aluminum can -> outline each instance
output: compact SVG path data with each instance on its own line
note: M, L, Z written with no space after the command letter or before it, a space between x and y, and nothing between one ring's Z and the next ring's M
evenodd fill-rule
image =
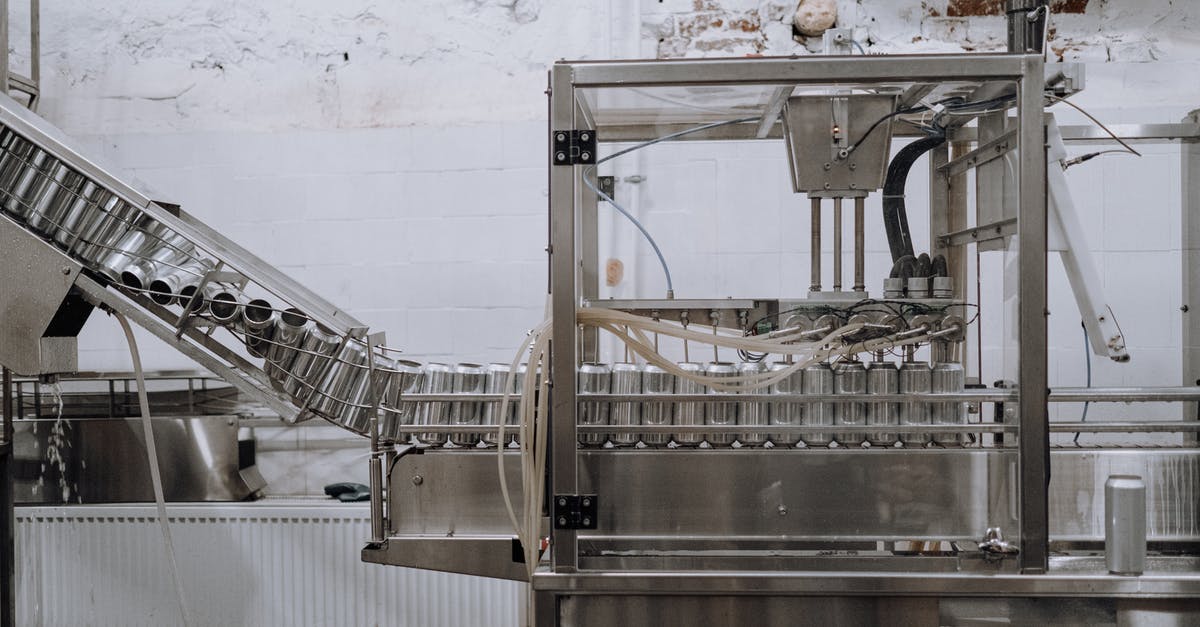
M703 403L686 401L678 403L675 407L675 415L674 424L683 426L701 425L705 423L705 408ZM707 394L708 388L695 381L679 376L676 382L676 394ZM702 433L678 433L673 436L677 445L685 447L696 447L705 440ZM677 365L685 372L698 375L702 373L703 368L700 364L692 362L682 362Z
M101 192L107 192L90 180L84 178L82 184L69 198L65 207L56 211L61 211L61 215L56 220L58 227L53 234L53 239L62 249L70 250L78 239L80 232L80 226L91 212L96 211L94 201Z
M804 368L803 382L804 394L812 394L828 395L834 393L834 373L828 363L814 363ZM805 411L805 424L811 426L834 425L834 404L830 402L813 401L806 404ZM803 439L808 446L826 446L831 443L832 437L827 433L814 433L805 435Z
M771 403L770 412L770 425L776 425L799 426L804 424L804 403L797 401L780 401ZM803 376L804 372L801 368L787 377L771 385L768 391L773 394L803 394ZM799 433L779 433L771 435L771 442L777 446L791 447L800 441L801 437ZM786 369L794 365L784 362L778 362L771 364L769 371L776 372Z
M497 442L497 427L502 423L507 424L508 406L501 406L500 401L493 402L485 402L482 407L481 424L491 426L481 432L481 440L488 446L495 446ZM488 394L503 394L506 390L505 385L508 381L511 368L508 364L498 363L492 363L485 367L485 375L484 392ZM518 395L514 394L510 398L510 402L519 399ZM507 436L512 434L506 429Z
M411 440L410 436L397 431L398 427L409 426L414 423L417 406L416 402L403 400L405 395L420 393L423 377L420 363L406 360L397 360L393 372L389 373L388 392L385 405L386 409L382 414L383 427L380 435L388 441L402 443Z
M648 399L642 403L642 425L669 425L673 424L674 407L672 402L659 400L648 400L655 395L674 394L677 377L659 366L652 364L648 364L643 368L642 377L642 391ZM643 433L641 439L647 446L664 446L670 441L670 435L665 433Z
M506 439L513 443L519 443L520 406L519 400L508 407L508 425L512 428L506 429ZM523 393L526 377L528 373L528 364L523 363L517 367L514 378L513 394L519 399ZM540 371L535 373L534 392L529 402L536 404L540 379Z
M866 394L866 370L862 362L847 362L837 365L834 369L834 394L861 395ZM835 403L834 424L852 426L866 424L866 406L863 401ZM838 433L835 438L840 444L851 447L861 445L865 438L865 432Z
M484 393L486 382L486 370L482 365L470 363L460 363L454 367L451 375L452 383L452 394L480 394ZM481 424L482 403L478 401L470 401L465 400L452 402L450 416L450 425L477 425ZM474 447L480 440L480 433L452 433L449 440L457 446L468 447Z
M938 363L933 366L931 372L931 393L961 393L965 386L965 371L960 363ZM933 425L943 424L954 425L965 424L966 420L964 402L935 402L930 404L930 420ZM961 446L961 434L955 433L935 432L931 435L933 442L943 446Z
M894 362L872 362L867 364L867 394L878 395L889 395L898 393L898 368ZM871 426L894 426L899 424L899 403L869 403L867 407L867 424ZM867 432L867 439L874 446L890 446L896 442L896 436L895 432L879 431Z
M900 367L898 379L898 390L900 394L929 393L931 389L931 371L927 363L922 361L904 362ZM925 401L909 401L901 403L899 421L900 425L930 425L930 404ZM915 445L920 446L930 441L930 433L908 433L900 435L899 439L906 445Z
M328 366L342 343L341 335L316 323L310 329L296 351L296 355L287 369L287 375L283 380L283 388L297 404L304 404L312 395L314 405L321 397L319 393L326 392L318 387L326 372ZM318 393L314 397L313 393L314 388Z
M30 216L33 204L39 194L49 183L49 177L54 169L59 165L59 161L51 156L47 152L35 147L28 159L20 168L12 187L4 188L7 193L4 199L4 209L24 221Z
M623 362L613 364L612 369L611 394L642 394L642 367L634 363ZM611 405L610 414L610 425L641 425L641 403L632 401L616 401ZM620 447L627 447L636 445L640 438L639 434L630 432L617 432L610 435L611 440L614 445Z
M740 401L737 405L737 425L768 425L770 406L768 402L748 401ZM744 376L765 373L768 369L767 364L762 362L742 362L737 365L737 372L739 376ZM762 446L767 440L767 434L762 432L756 433L743 433L738 435L738 441L745 446ZM763 389L753 391L754 393L767 391ZM746 393L752 393L748 389Z
M1139 575L1144 572L1146 553L1146 487L1141 477L1133 475L1110 475L1105 484L1105 556L1107 569L1111 573L1122 575Z
M292 363L296 356L298 347L303 341L308 331L309 319L300 310L289 308L284 310L276 320L270 344L267 349L263 368L274 386L280 391L284 390L283 383L286 379Z
M436 363L422 365L422 383L421 394L452 394L451 367L445 364ZM450 403L445 401L428 401L419 404L416 416L416 425L449 425ZM422 443L430 445L440 445L446 443L447 433L429 432L418 434L418 440Z
M60 164L54 174L53 185L44 190L41 196L33 208L29 218L30 227L51 238L56 236L64 218L73 203L88 182L83 175L71 169L64 164Z
M611 388L612 370L607 364L593 363L584 363L579 367L578 382L578 394L608 394ZM578 404L579 409L577 425L609 425L609 403L605 402L581 400ZM606 437L603 433L581 433L578 438L580 444L592 446L598 446L604 444Z
M705 409L705 424L718 426L737 425L737 404L733 401L728 402L707 402ZM729 362L709 362L705 368L705 374L711 377L728 378L733 378L737 376L737 370L734 364ZM737 434L728 432L722 433L709 433L706 438L710 445L726 445L731 444L736 440ZM712 395L731 396L735 393L710 388L708 393Z
M96 204L84 217L84 221L80 224L78 238L75 244L75 254L94 268L112 252L128 231L132 228L141 212L136 206L126 202L106 190L102 190L96 194Z

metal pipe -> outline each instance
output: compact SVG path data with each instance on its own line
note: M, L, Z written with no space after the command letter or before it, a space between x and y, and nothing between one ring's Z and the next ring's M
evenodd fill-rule
M371 402L371 413L369 422L371 453L369 468L370 474L369 488L372 538L373 542L383 542L385 538L383 495L383 467L381 455L379 432L379 420L380 390L376 387L375 374L376 347L374 338L368 334L366 338L367 348L367 362L368 372L366 388Z
M865 209L865 197L854 198L854 281L853 290L860 293L865 292L865 242L864 231Z
M832 289L836 292L840 292L842 288L842 197L834 197L833 226L833 278Z
M821 281L821 199L814 196L811 200L811 273L810 292L820 292L822 288Z

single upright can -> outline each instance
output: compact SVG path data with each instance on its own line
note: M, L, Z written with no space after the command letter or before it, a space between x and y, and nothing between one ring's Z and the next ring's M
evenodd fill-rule
M834 393L834 374L829 364L822 362L809 365L804 369L803 384L805 394L829 395ZM830 402L813 401L807 403L805 409L805 424L811 426L834 425L834 404ZM813 433L805 436L804 441L809 446L828 446L832 440L830 433Z
M841 395L862 395L866 393L866 368L860 361L842 363L835 367L834 385L834 393ZM841 402L835 404L835 425L857 426L866 424L866 407L864 402L859 401ZM864 432L838 433L834 438L841 444L847 446L860 446L866 437Z
M580 396L588 394L608 394L611 388L612 370L609 365L598 363L584 363L579 368L577 392ZM609 414L610 404L606 402L584 400L580 397L577 425L581 426L590 425L609 425ZM606 436L602 433L593 432L589 433L579 432L578 443L589 446L597 446L605 444Z
M931 393L961 393L965 386L965 373L961 364L944 362L933 365L931 372ZM930 403L931 424L936 425L942 424L953 425L965 424L966 418L964 403L958 401ZM942 446L961 446L961 434L948 432L933 432L932 441Z
M669 401L657 400L648 400L653 396L675 393L676 376L659 366L652 364L647 364L642 370L642 391L648 399L641 404L642 424L647 425L664 426L673 424L673 403ZM670 435L666 433L643 433L641 439L648 446L659 446L666 445L670 439Z
M422 366L422 374L423 380L421 394L452 394L451 367L445 364L437 363L429 363ZM428 401L421 404L417 413L416 425L426 426L449 425L450 403L445 401ZM417 434L419 442L430 445L440 445L445 443L447 439L447 433L433 431Z
M508 406L501 406L500 401L484 402L481 418L481 424L488 427L481 432L481 440L488 446L496 446L498 433L497 427L501 424L507 424ZM485 369L485 375L484 392L488 394L505 394L511 368L508 364L498 363L491 363ZM520 399L518 394L510 394L510 402ZM507 435L511 436L511 430L506 429Z
M642 367L634 363L622 362L613 364L612 369L611 394L642 394ZM611 405L610 414L610 425L641 425L641 403L633 401L616 401ZM640 438L639 434L630 432L615 432L609 436L614 446L627 447L636 445Z
M898 381L898 389L900 394L925 394L931 391L931 371L927 363L922 361L904 362L900 367ZM901 404L900 411L900 425L930 425L930 404L926 401L908 401ZM907 446L921 446L930 441L930 433L909 433L901 434L899 439Z
M682 426L701 425L705 423L705 411L704 404L700 402L685 401L677 404L675 408L675 419L674 424ZM676 383L676 394L706 394L708 390L706 386L685 377L679 377ZM703 442L704 436L700 433L691 432L689 433L676 433L673 438L677 445L685 447L694 447ZM700 364L692 362L682 362L677 365L685 372L698 375L702 373L703 368Z
M419 394L424 380L420 363L406 360L397 360L395 368L389 375L388 395L383 420L382 436L387 440L399 443L408 442L412 437L398 431L398 427L414 425L418 405L413 401L408 401L403 398L410 394Z
M1111 573L1121 575L1139 575L1144 572L1146 552L1146 487L1141 477L1133 475L1110 475L1105 484L1105 554L1107 570Z
M740 401L737 405L738 410L737 421L738 425L769 425L769 403L757 401ZM767 372L768 368L767 364L762 362L744 362L737 365L738 376L745 376L759 374ZM763 432L745 432L738 435L738 441L744 446L762 446L767 440L767 434ZM758 393L759 390L747 390L747 393ZM766 389L760 390L765 393Z
M867 363L867 394L874 395L892 395L898 393L898 369L894 362L879 361ZM867 425L872 426L895 426L899 424L899 403L870 403L867 407ZM867 438L871 445L885 447L893 445L896 440L896 433L887 431L872 431L867 433Z
M486 374L483 365L470 363L460 363L454 367L451 375L452 383L452 394L483 394L485 387ZM480 401L463 400L453 402L450 411L450 424L456 426L479 425L482 411L482 405ZM480 433L466 433L458 432L450 434L450 441L457 446L468 447L474 447L479 443Z
M731 426L737 424L737 404L731 401L729 402L707 402L705 410L705 425ZM733 378L737 376L737 370L733 363L727 362L711 362L705 366L705 374L711 377L726 378ZM738 434L729 432L710 433L705 437L711 446L733 444ZM716 389L711 387L708 393L714 395L725 395L732 396L734 393Z
M804 403L796 401L778 401L771 403L769 419L771 425L792 426L804 425ZM803 394L803 369L798 369L794 373L770 386L769 393L774 394ZM792 447L801 440L799 433L778 433L771 435L770 439L774 445L784 447ZM793 364L782 362L775 362L768 369L772 372L778 372L793 366Z

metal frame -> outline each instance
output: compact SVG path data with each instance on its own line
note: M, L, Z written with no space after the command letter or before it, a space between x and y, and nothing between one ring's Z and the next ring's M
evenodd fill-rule
M1046 212L1044 132L1042 117L1043 63L1041 55L973 54L967 64L962 55L771 58L750 60L707 59L660 62L560 62L550 72L550 129L578 129L585 121L578 116L576 88L682 85L787 85L885 82L900 77L913 81L971 80L983 83L1016 82L1020 130L1015 141L1021 153L1018 233L1020 237L1018 326L1020 342L1019 457L1020 571L1034 576L1048 569L1047 532L1047 485L1049 459L1046 354ZM578 494L579 486L574 372L579 361L577 329L575 311L587 293L595 293L595 272L588 272L590 235L581 229L579 172L574 168L552 166L550 174L550 300L554 324L550 376L552 386L549 467L550 494ZM660 592L681 592L693 581L705 582L694 589L701 594L743 594L747 591L790 594L848 592L853 584L806 591L792 586L811 577L756 573L696 575L673 572L642 576L604 571L579 573L578 532L568 529L552 529L550 566L534 575L535 612L557 607L554 595L569 593L639 594L661 583ZM625 127L621 135L647 135L654 131ZM557 617L538 615L538 624L553 624ZM600 139L612 139L601 127ZM935 190L934 198L947 198ZM763 124L754 133L762 136ZM939 164L949 160L942 153ZM893 581L889 573L881 581Z

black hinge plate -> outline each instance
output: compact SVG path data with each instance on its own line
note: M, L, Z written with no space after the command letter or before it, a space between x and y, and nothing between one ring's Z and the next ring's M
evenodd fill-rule
M553 145L551 157L552 164L557 166L580 165L594 164L596 160L596 131L588 129L582 130L558 130L553 133Z
M589 495L555 495L554 500L554 524L556 529L597 529L598 498L595 494Z

